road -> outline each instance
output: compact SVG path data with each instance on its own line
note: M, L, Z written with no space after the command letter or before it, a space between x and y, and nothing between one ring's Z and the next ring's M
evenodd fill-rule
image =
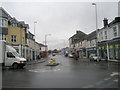
M72 59L73 58L65 57L62 55L57 55L54 57L58 63L61 63L57 66L51 67L46 65L51 57L52 56L49 56L47 61L43 63L40 63L26 66L25 69L14 70L10 70L8 69L3 71L2 74L3 81L2 84L3 88L118 88L118 64L110 62L111 63L103 62L104 61L98 62L90 62L90 61L86 59L77 61Z

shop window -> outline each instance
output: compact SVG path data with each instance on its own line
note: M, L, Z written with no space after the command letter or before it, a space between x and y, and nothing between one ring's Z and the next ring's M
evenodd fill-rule
M112 45L109 46L109 51L110 59L114 59L115 57L114 58L115 52L114 54L115 50L114 52L114 46Z
M0 36L1 41L2 40L6 40L6 35L2 34Z
M115 47L115 59L120 60L120 44L116 44Z

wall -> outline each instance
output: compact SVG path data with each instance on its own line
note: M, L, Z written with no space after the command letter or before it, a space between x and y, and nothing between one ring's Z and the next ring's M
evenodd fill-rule
M8 35L6 37L6 41L10 43L11 44L18 44L22 45L20 44L25 45L25 30L23 30L23 29L19 27L15 27L15 28L11 26L13 25L9 25L8 28ZM16 35L16 42L12 42L11 39L11 35Z

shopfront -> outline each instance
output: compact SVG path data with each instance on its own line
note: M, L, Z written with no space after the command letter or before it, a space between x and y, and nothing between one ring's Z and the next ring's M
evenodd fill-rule
M107 47L106 42L102 42L98 44L99 51L98 49L99 53L99 55L101 58L106 60L108 58L107 55Z
M112 40L104 42L102 42L98 44L99 50L99 54L102 59L108 59L108 54L109 52L109 58L111 60L120 60L120 39L115 39L117 40ZM109 51L108 53L107 50L107 43L108 45L108 51Z
M115 60L113 59L118 60L120 60L120 40L113 40L109 42L109 55L110 57L108 58Z
M88 59L90 55L93 54L97 54L96 48L94 47L90 48L87 48L87 57Z

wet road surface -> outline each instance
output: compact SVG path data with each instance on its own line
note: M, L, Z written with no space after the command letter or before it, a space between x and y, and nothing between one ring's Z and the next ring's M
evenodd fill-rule
M43 63L40 63L26 66L25 69L11 70L4 70L2 73L2 84L3 88L117 88L119 87L118 75L118 64L116 63L109 63L101 61L102 62L92 62L85 60L81 60L77 61L72 59L73 58L65 57L62 55L57 55L54 57L58 63L61 63L57 66L51 67L45 65L48 64L48 63L51 57L52 56L49 56L47 61Z

